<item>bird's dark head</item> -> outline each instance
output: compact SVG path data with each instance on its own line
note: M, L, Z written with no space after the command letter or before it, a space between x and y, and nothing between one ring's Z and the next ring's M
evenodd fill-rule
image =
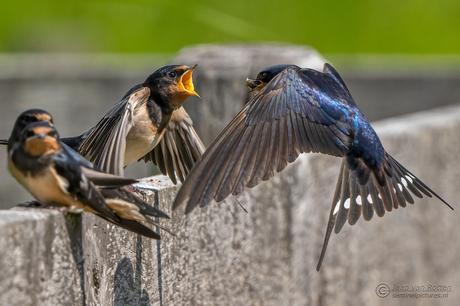
M52 126L53 122L53 119L50 113L45 110L41 109L29 109L20 114L16 120L15 124L9 139L8 143L8 150L10 150L11 144L15 142L20 141L19 140L24 129L30 124L36 122L44 121L49 122Z
M247 78L246 81L246 87L250 88L252 92L253 91L257 91L257 92L264 88L274 77L287 68L296 65L288 64L279 64L281 65L276 65L270 66L266 68L259 72L256 78L257 79L251 79Z
M191 67L183 65L169 65L159 69L149 76L145 82L142 85L150 88L153 97L157 102L168 104L175 109L179 108L186 99L191 96L201 97L195 92L192 78L192 74L197 65Z
M48 121L42 121L38 122L32 123L27 126L22 133L20 141L25 153L26 153L32 156L40 156L52 153L58 150L60 141L59 136L56 130L52 124Z
M20 132L28 125L35 122L43 121L47 121L53 124L53 119L50 113L45 110L41 109L29 109L20 114L17 119L15 123L14 129L16 129Z

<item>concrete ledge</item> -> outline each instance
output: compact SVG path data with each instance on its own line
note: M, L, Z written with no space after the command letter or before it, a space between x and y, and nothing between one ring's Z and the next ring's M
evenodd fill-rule
M181 209L172 213L172 219L161 222L178 234L177 238L164 234L161 242L143 238L112 225L90 214L64 216L53 210L19 209L0 211L0 245L4 251L0 252L0 304L7 305L334 305L457 305L460 294L459 254L460 226L458 221L457 179L460 175L460 146L458 142L460 127L460 105L382 121L374 124L388 152L442 196L457 209L453 212L436 199L417 199L415 205L388 213L381 219L376 217L370 222L359 221L355 226L345 226L341 233L332 237L322 269L318 274L315 269L320 251L340 163L339 159L317 154L305 154L275 178L239 196L239 200L248 211L247 215L232 198L220 203L215 203L184 216ZM396 285L412 286L445 285L451 288L447 298L413 298L378 297L374 290L382 281L392 288ZM171 185L166 178L155 176L142 181L151 203L170 213L170 205L179 187Z

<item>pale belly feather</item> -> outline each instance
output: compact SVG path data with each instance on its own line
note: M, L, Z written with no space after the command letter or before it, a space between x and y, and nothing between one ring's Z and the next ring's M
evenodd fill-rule
M134 125L129 132L126 139L126 145L124 161L124 166L128 166L127 165L137 161L151 151L160 141L164 133L164 129L161 134L157 134L157 130L150 119L147 114L143 116L135 116L137 120L134 123Z
M69 194L65 189L64 183L58 180L57 174L53 168L48 168L41 173L34 176L29 175L25 176L15 167L11 161L9 161L8 166L13 176L41 203L45 205L62 206L71 206L79 208L83 208L84 205Z

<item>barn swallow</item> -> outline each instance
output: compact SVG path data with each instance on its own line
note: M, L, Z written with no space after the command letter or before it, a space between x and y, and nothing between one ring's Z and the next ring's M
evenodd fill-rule
M196 66L190 67L182 65L170 65L159 69L149 76L144 83L134 86L125 95L100 121L97 125L81 135L75 137L63 138L62 141L94 163L94 165L107 172L118 175L123 175L123 170L125 166L138 160L151 161L156 164L164 175L168 174L173 183L177 184L176 177L182 182L198 158L204 153L205 148L193 127L193 122L181 104L190 96L200 96L195 92L192 78L192 74Z
M142 221L157 225L146 216L169 218L166 214L136 198L121 186L136 182L136 180L128 179L101 172L92 167L90 163L82 158L76 158L77 154L61 143L57 131L51 123L52 119L30 123L25 127L21 127L21 115L15 125L15 129L23 129L21 136L16 140L18 133L14 129L8 143L11 148L8 153L8 169L13 176L24 187L41 203L46 206L68 207L93 213L108 221L134 232L155 239L160 239L160 235L141 223Z
M255 80L247 80L245 84L254 91L259 91L242 110L216 138L193 168L179 192L173 204L173 210L187 200L185 213L191 212L196 205L203 207L213 199L217 202L221 201L231 194L236 195L242 192L246 187L251 188L269 179L282 170L302 153L315 152L343 158L337 183L321 255L317 268L320 269L332 230L339 233L346 221L351 225L355 224L362 214L365 220L369 221L374 213L381 217L388 211L414 203L411 193L417 197L436 197L452 209L450 205L385 151L375 131L357 107L343 80L332 66L326 63L322 72L311 69L303 69L294 65L279 65L269 67L260 72Z

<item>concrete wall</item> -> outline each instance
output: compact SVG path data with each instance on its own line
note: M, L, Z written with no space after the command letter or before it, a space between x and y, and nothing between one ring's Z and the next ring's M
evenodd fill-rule
M315 154L305 154L273 179L237 197L248 213L244 212L232 198L218 204L213 203L184 217L181 209L172 213L172 220L161 222L178 234L177 238L164 234L161 241L146 239L116 227L90 214L64 216L53 210L14 209L0 212L0 244L4 251L0 252L0 305L340 305L457 305L460 297L459 251L460 229L457 210L452 211L436 199L418 199L414 205L388 213L381 219L376 217L370 222L359 221L354 227L346 225L341 233L333 236L321 272L315 270L319 255L339 167L339 159ZM460 148L457 141L460 128L460 107L456 106L382 121L374 125L388 151L441 195L457 209ZM382 281L390 286L445 285L451 288L446 299L427 298L423 299L408 298L378 297L374 290ZM151 203L170 213L170 205L178 188L169 183L167 178L157 176L145 179L141 185L155 190L147 190Z
M382 218L375 217L371 222L360 221L353 227L346 225L339 235L333 235L321 271L316 270L340 163L340 159L307 153L274 178L241 195L237 199L249 212L244 213L234 198L196 210L185 217L181 209L171 213L170 206L178 187L171 185L166 177L146 178L141 185L148 189L149 202L172 215L172 219L160 222L178 234L177 238L164 233L162 241L143 238L112 225L90 214L64 216L54 210L16 209L0 211L0 272L0 305L333 305L457 305L460 298L460 278L458 261L460 228L457 210L452 211L435 199L418 199L415 205L388 213ZM374 126L388 152L458 209L455 196L458 188L460 149L458 144L460 125L460 105L376 122ZM230 59L230 64L216 58L210 67L206 63L223 51L216 48L190 50L180 55L194 61L193 54L204 54L196 75L198 91L203 97L202 101L187 101L192 116L199 116L200 110L221 119L214 122L206 137L212 138L219 125L225 125L230 112L242 106L232 104L246 98L243 83L246 76L231 68L238 59ZM450 286L451 290L445 299L378 297L375 292L377 285L383 282L391 286L442 285ZM363 108L368 104L352 88L353 79L345 78L358 105ZM429 95L425 88L417 88L410 96L412 101L430 100L419 95ZM382 78L370 83L371 78L363 77L368 82L362 91L371 95L373 86L377 89ZM255 48L247 53L234 51L242 57L257 58L264 52ZM197 129L205 129L208 122L194 117ZM293 48L308 57L313 50ZM238 87L239 99L231 99L231 92ZM451 102L458 102L456 91L452 89ZM253 66L248 73L253 76L261 68ZM390 82L394 88L405 89L399 82ZM228 110L218 115L219 102ZM285 54L272 48L269 54ZM450 78L448 83L453 87L456 83ZM205 92L213 98L205 101ZM221 69L219 65L228 65L229 69ZM214 86L204 87L209 81Z

